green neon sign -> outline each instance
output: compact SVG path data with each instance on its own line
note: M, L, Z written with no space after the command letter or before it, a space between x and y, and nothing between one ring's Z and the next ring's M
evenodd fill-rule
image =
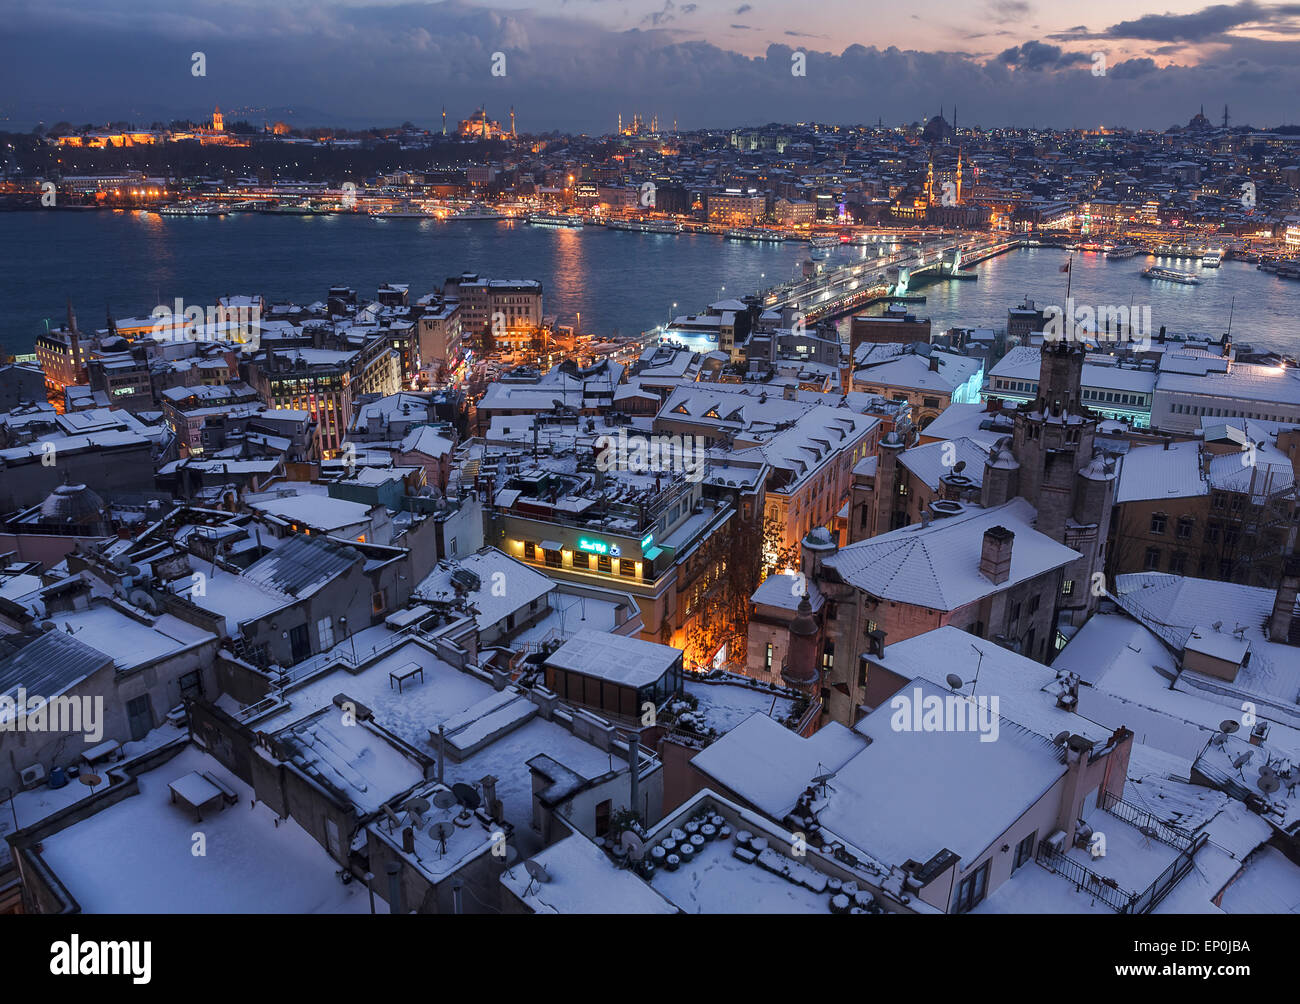
M587 552L601 555L618 556L621 552L617 544L611 544L603 541L584 538L578 540L578 549Z

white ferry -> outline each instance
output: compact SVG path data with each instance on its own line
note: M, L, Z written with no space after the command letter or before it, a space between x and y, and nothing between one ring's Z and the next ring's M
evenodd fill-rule
M1149 279L1167 281L1182 284L1193 285L1198 284L1202 281L1193 274L1156 266L1152 266L1142 271L1142 276Z
M610 219L605 224L607 229L647 233L673 234L680 233L682 229L681 224L674 221L664 220L630 220Z
M579 229L584 227L584 222L580 217L576 217L552 213L542 213L528 216L527 221L530 225L553 228L572 229Z

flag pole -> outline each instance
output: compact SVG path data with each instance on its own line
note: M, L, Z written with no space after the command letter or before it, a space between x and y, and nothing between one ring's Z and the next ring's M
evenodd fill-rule
M1071 254L1066 266L1067 276L1067 283L1066 300L1069 301L1073 274L1072 270L1073 254Z

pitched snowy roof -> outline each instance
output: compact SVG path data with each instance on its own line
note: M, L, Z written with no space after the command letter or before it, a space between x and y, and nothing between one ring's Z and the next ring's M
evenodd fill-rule
M863 738L835 721L825 725L810 737L801 737L764 714L756 713L692 758L692 765L773 818L782 819L815 777L839 769L866 746Z
M639 687L657 682L681 657L681 651L672 647L634 638L584 630L573 636L546 659L547 665L631 687Z
M899 866L908 859L925 862L946 847L969 864L1047 792L1064 773L1063 751L1048 739L1005 719L999 721L996 741L983 742L977 730L909 731L893 728L896 711L886 703L860 722L855 730L873 741L839 770L828 784L827 804L818 817L821 826L874 857ZM922 699L951 697L949 690L920 677L902 690L910 699L919 687Z
M1201 496L1209 493L1209 486L1201 475L1200 443L1190 441L1171 444L1167 449L1162 446L1149 446L1133 449L1119 458L1115 503Z
M834 569L844 581L876 597L942 610L953 610L1074 561L1080 554L1034 529L1035 509L1025 500L1018 497L1000 506L972 511L933 522L929 526L913 525L852 544L825 559L824 565ZM1014 533L1009 580L998 586L979 572L984 532L999 525Z

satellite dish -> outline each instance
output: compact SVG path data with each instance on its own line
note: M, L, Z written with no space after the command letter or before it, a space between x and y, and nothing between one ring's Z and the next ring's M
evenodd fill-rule
M414 797L407 802L403 807L406 811L417 814L422 814L428 812L430 808L430 802L426 799L422 797Z
M393 827L401 825L400 821L390 808L386 805L382 806L382 810L390 825L390 833Z
M428 831L429 836L439 842L439 855L446 854L446 840L454 831L454 827L450 824L444 821L440 821L431 825Z
M545 867L538 862L532 859L527 859L524 863L524 867L532 879L542 884L550 882L551 878Z
M1053 741L1054 745L1061 746L1066 742L1069 736L1068 730L1063 730L1054 737Z
M1271 794L1279 789L1280 783L1277 777L1271 774L1261 776L1257 782L1257 788L1266 794Z
M953 468L953 474L960 475L966 469L966 461L958 461Z
M1214 622L1212 626L1216 632L1220 630L1223 624L1222 620Z
M827 773L822 773L812 778L812 784L817 785L824 785L835 776L834 772L825 772Z
M459 782L452 785L452 791L457 802L467 809L472 810L478 808L481 803L480 797L473 787Z
M1233 760L1232 765L1234 769L1239 769L1249 762L1253 756L1252 752L1248 751L1239 755Z
M951 689L956 690L960 689L964 684L964 682L959 674L949 673L945 678L948 685Z
M1224 733L1231 734L1236 732L1240 728L1240 724L1237 720L1229 719L1221 722L1220 725L1220 730Z
M1275 771L1270 763L1264 763L1259 766L1258 773L1262 776L1275 775Z
M628 829L623 831L620 841L623 847L627 850L629 858L634 861L640 861L644 854L644 842L641 837L632 830Z
M455 794L449 790L443 789L434 793L432 799L433 805L441 809L447 809L457 804L458 800Z

